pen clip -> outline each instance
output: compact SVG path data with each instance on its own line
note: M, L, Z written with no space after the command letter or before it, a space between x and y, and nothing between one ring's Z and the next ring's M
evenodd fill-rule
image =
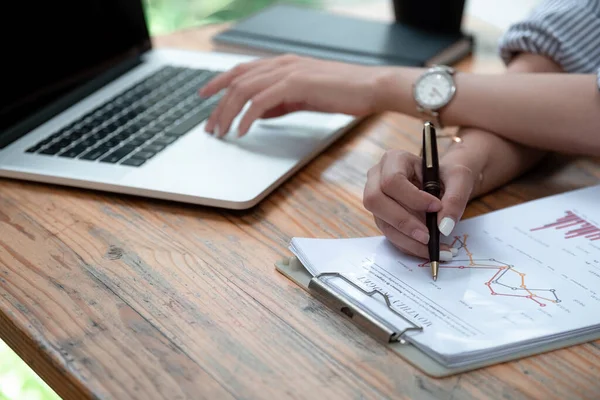
M424 140L425 154L426 168L433 168L432 134L435 134L435 130L430 122L425 122L424 127Z
M436 132L436 138L437 140L442 139L449 139L454 143L461 143L463 139L459 136L455 134L437 134ZM419 153L419 157L423 157L425 147L424 143L423 143Z

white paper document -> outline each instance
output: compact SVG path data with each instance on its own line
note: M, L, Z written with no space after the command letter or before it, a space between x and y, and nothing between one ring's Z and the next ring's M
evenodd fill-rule
M457 367L493 357L511 354L536 346L600 330L600 185L538 200L462 221L448 238L441 239L459 250L452 262L441 263L437 282L432 281L429 263L401 253L383 237L348 239L293 238L290 248L311 274L338 272L366 290L376 289L388 295L393 308L423 330L407 332L407 340L447 367ZM337 277L325 278L328 284L356 304L400 330L410 324L390 311L379 296L369 297Z

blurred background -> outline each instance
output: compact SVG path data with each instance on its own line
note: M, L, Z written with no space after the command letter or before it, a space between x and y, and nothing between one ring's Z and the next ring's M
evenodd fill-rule
M278 0L144 0L151 35L167 34L177 30L211 24L238 20L276 2ZM6 344L0 341L0 400L49 400L60 399ZM467 0L466 13L501 30L505 30L511 23L524 17L540 0ZM280 3L295 4L319 8L363 6L367 3L389 4L389 0L279 0Z

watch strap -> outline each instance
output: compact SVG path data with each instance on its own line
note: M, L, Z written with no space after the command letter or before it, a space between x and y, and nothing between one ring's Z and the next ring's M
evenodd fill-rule
M418 111L423 115L423 119L427 121L428 120L433 123L435 127L439 129L443 129L444 127L441 121L440 116L438 110L427 109L420 106L417 107ZM453 77L456 71L453 67L445 65L436 64L430 67L426 72L437 71L444 72L448 74ZM445 107L447 104L441 107L441 108ZM454 78L453 83L454 85Z
M426 122L428 121L432 123L436 129L442 129L444 128L439 117L439 113L436 111L425 109L419 107L421 113L423 117L422 119Z

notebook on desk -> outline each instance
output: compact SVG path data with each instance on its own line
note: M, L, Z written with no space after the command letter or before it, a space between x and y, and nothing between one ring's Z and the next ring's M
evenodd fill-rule
M335 14L325 11L303 7L287 5L274 5L255 14L213 37L217 50L231 52L266 56L285 53L293 53L301 55L346 62L373 65L388 65L421 66L437 64L453 64L470 54L473 47L473 37L463 33L440 34L419 30L395 23L374 21Z
M313 294L428 374L437 377L446 376L585 342L600 339L600 213L596 202L600 195L600 185L538 200L462 221L446 242L459 250L453 261L442 264L436 283L431 278L428 264L400 252L383 237L344 239L294 238L289 247L294 256L277 264L277 270Z

